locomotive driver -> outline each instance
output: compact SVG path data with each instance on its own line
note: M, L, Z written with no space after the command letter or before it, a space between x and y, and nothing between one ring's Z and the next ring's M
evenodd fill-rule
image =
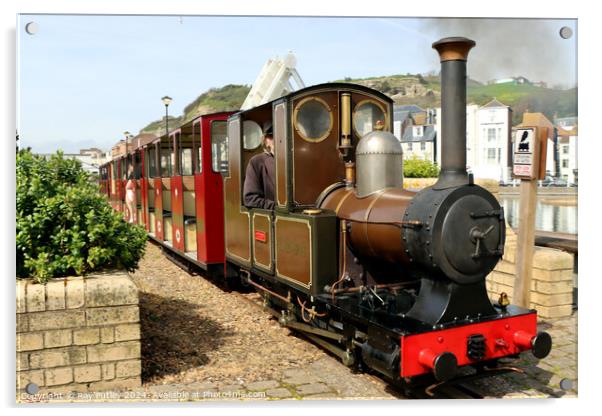
M259 208L273 210L275 205L274 198L275 191L274 178L275 169L273 152L274 146L272 126L269 122L264 125L263 149L263 153L253 156L248 163L246 171L243 192L243 203L248 208Z

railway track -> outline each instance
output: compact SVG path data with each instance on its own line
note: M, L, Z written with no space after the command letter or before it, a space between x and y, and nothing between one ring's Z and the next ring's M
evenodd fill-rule
M408 396L415 399L480 399L484 398L482 394L476 391L466 384L462 383L455 383L453 384L437 386L431 386L423 390L418 390L410 392Z

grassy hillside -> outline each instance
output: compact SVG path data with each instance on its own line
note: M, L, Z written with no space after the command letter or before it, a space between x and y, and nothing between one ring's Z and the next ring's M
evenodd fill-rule
M231 84L220 88L213 88L200 95L193 101L184 108L184 114L178 117L169 116L169 129L176 128L200 115L214 112L239 109L251 88L245 85L235 85ZM162 135L165 131L165 119L163 119L153 121L141 129L139 133L151 133L157 135Z
M164 134L166 125L165 118L161 118L163 119L153 121L146 126L140 130L140 133L150 133L156 136L160 136ZM182 117L178 117L168 116L168 126L170 130L178 127L182 124Z
M550 120L555 114L559 117L577 116L577 88L566 90L549 89L526 84L519 85L507 84L499 84L485 85L471 79L467 79L467 102L482 105L495 98L513 109L513 123L516 124L520 122L525 111L544 113ZM342 81L356 83L377 89L393 98L396 104L404 105L409 104L419 105L424 108L440 106L440 80L438 76L429 76L406 74L356 79L346 78Z
M202 94L185 107L183 117L184 123L200 115L212 112L232 110L238 110L244 101L250 91L250 87L245 85L238 85L230 84L220 88L213 88Z
M513 109L513 124L520 123L524 111L542 112L551 120L555 113L559 117L577 116L577 88L566 90L558 90L526 85L501 84L485 85L468 78L467 101L482 105L495 98ZM396 104L414 104L424 108L440 106L440 93L441 89L439 76L431 75L398 74L386 76L356 79L344 78L337 82L349 82L364 85L378 90L392 97ZM184 115L169 118L169 128L174 128L193 119L198 115L227 110L237 110L242 104L250 90L250 86L230 84L220 88L213 88L200 95L184 108ZM164 134L165 120L161 119L150 123L142 129L140 133Z
M577 88L565 90L560 90L538 87L531 85L495 84L468 88L468 100L480 105L487 103L493 96L503 103L510 106L513 110L513 124L519 123L522 119L522 114L526 111L544 113L548 119L552 120L555 114L559 117L577 116Z

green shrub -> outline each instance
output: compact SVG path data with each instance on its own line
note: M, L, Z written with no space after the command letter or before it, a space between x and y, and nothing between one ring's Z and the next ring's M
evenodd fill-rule
M141 227L127 224L119 213L113 211L106 199L99 191L98 186L88 180L88 176L77 160L64 159L60 151L48 160L22 149L17 153L16 172L17 176L16 199L16 239L17 277L33 277L41 283L51 278L75 274L80 275L106 267L116 267L133 271L144 252L147 232Z
M403 171L404 177L411 178L428 178L437 177L439 174L439 167L433 163L427 160L419 159L414 154L411 158L404 160Z

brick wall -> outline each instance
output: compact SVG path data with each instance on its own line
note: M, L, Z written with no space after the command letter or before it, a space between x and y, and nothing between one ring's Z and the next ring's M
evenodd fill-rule
M557 318L570 316L572 312L573 288L573 256L565 252L549 248L535 247L533 259L533 268L530 297L531 303L530 307L536 309L541 318ZM497 265L493 272L487 278L486 284L491 300L497 301L501 292L507 293L511 302L514 289L516 266L516 234L508 227L504 258Z
M17 361L17 393L23 392L28 383L36 383L40 393L77 392L85 391L94 392L137 387L141 385L140 330L138 300L138 290L126 273L117 272L53 280L44 285L38 284L26 279L17 279L17 332L16 339Z

